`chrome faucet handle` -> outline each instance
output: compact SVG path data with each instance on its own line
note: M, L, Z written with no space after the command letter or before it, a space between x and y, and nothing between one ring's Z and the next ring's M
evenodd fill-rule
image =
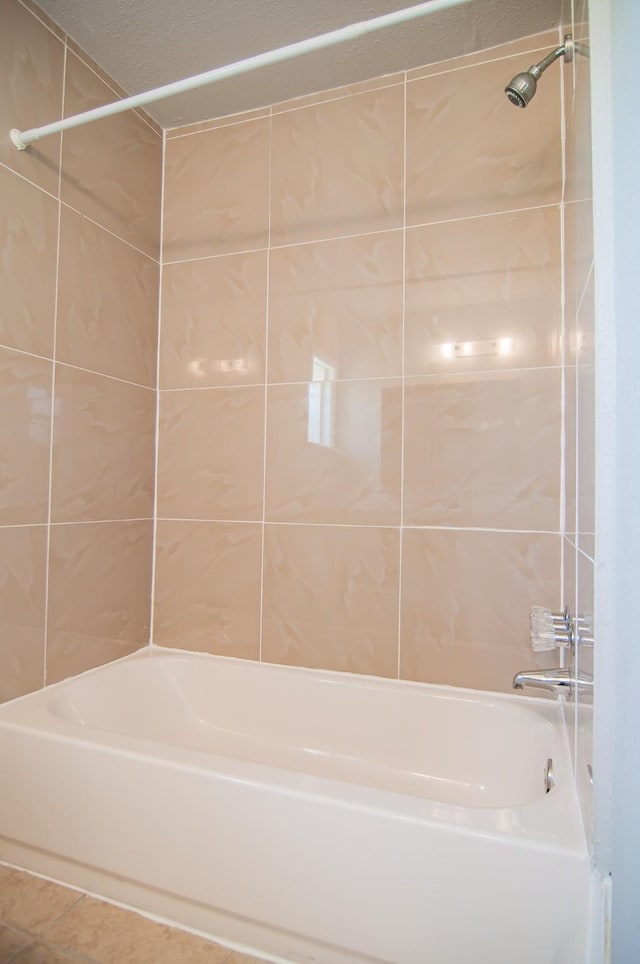
M549 651L561 647L571 647L574 639L570 615L566 609L564 613L555 613L544 607L534 605L531 609L529 618L530 626L530 639L532 647L535 652Z
M574 620L575 630L574 634L577 644L581 647L593 647L594 643L593 628L592 619L584 616L576 616Z

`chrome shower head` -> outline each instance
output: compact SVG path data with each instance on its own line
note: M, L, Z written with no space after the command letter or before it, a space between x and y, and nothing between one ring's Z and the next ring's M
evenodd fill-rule
M570 34L564 37L564 44L554 49L540 62L531 66L527 71L517 74L505 88L505 92L511 103L520 108L525 108L530 102L536 93L538 81L544 71L552 63L563 55L567 63L573 59L574 45Z
M517 74L505 88L505 92L511 103L520 108L525 108L529 103L535 94L537 89L537 79L533 72L533 67L527 71Z

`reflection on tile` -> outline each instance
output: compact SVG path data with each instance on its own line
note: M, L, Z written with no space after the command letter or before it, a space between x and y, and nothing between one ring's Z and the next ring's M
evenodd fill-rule
M561 284L560 209L550 208L429 225L407 231L407 289L405 354L406 374L413 375L452 371L471 371L528 367L559 364L561 357Z
M267 252L251 252L195 261L166 265L163 270L162 297L162 330L160 368L160 387L165 388L181 388L262 383L264 379L267 273Z
M560 202L562 179L559 84L541 84L535 99L524 112L514 109L503 93L505 83L522 69L522 59L519 55L508 59L486 63L463 70L440 74L409 84L407 90L407 224L417 224Z
M155 393L151 390L59 364L56 369L55 412L51 516L53 522L69 522L150 517L153 510L153 479L155 424Z
M158 513L160 517L187 519L228 519L247 521L261 518L262 510L264 443L264 389L255 387L236 387L162 393L160 405L160 434L158 472Z
M0 162L15 170L54 195L58 193L60 135L50 136L20 152L10 142L7 130L14 127L25 130L53 122L61 117L64 58L64 44L18 2L3 2L2 7L2 28L0 34L0 115L5 119L3 135L0 139Z
M405 425L404 516L406 524L457 525L558 531L560 510L560 407L561 375L559 368L528 371L409 380L405 390Z
M403 126L404 88L396 86L277 115L272 118L272 201L271 241L276 244L367 233L402 226L403 202Z
M154 644L229 656L255 659L259 658L262 527L257 524L207 523L160 521L157 526L156 573L154 620Z
M153 387L155 383L158 300L158 264L79 214L62 207L59 290L56 351L59 361Z
M47 539L46 526L0 527L0 637L2 641L2 670L0 674L0 702L25 694L43 685L44 663L45 588Z
M258 120L167 141L165 163L164 208L164 257L167 262L220 254L264 248L268 238L269 119Z
M229 950L198 937L152 921L132 912L96 899L86 896L48 929L46 938L53 943L59 944L76 952L89 954L103 964L175 964L181 962L192 964L220 964L228 958Z
M400 661L402 678L476 688L511 692L513 675L523 668L552 665L553 653L533 654L529 642L528 614L532 602L555 609L559 603L560 536L552 535L467 531L409 530L404 532L403 549Z
M47 684L125 655L148 643L153 527L151 521L52 526L50 539L48 636L47 645Z
M47 521L51 411L52 362L43 360L0 348L0 400L7 415L0 420L0 524L21 524L42 523Z
M162 140L132 110L65 132L63 146L63 171L61 191L62 200L125 240L154 257L158 258L162 151ZM72 52L67 59L65 91L65 117L114 101L113 91Z
M0 344L36 354L52 356L55 301L56 260L58 205L54 199L0 166L0 289L2 296L0 303Z
M5 922L16 927L38 934L49 924L61 915L80 899L80 895L76 892L46 880L22 872L9 867L0 865L0 918Z
M399 577L399 530L368 527L299 526L267 526L265 532L264 606L262 658L269 662L395 677L397 673L398 589Z
M269 382L306 381L312 379L314 358L319 358L332 367L336 378L348 379L393 376L402 374L402 284L403 240L401 231L308 244L273 250L270 261L269 352Z
M400 505L402 384L395 380L336 382L329 381L304 384L269 386L267 406L266 518L270 521L395 525L400 523Z

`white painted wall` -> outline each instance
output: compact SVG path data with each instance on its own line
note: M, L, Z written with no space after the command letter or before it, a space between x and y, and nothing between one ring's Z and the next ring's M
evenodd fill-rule
M596 694L594 740L594 775L595 857L598 871L612 874L612 964L631 964L640 960L640 903L638 877L640 862L640 627L640 103L637 96L640 89L640 3L636 0L590 0L592 51L592 108L594 147L593 166L596 287L596 453Z

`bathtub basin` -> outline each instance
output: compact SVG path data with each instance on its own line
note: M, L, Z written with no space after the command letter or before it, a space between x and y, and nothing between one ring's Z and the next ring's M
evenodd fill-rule
M585 964L589 865L572 782L560 706L548 701L275 666L149 647L141 652L0 707L0 860L61 880L279 961L331 964L513 964L516 951L519 964ZM555 785L549 790L546 767L552 758Z

